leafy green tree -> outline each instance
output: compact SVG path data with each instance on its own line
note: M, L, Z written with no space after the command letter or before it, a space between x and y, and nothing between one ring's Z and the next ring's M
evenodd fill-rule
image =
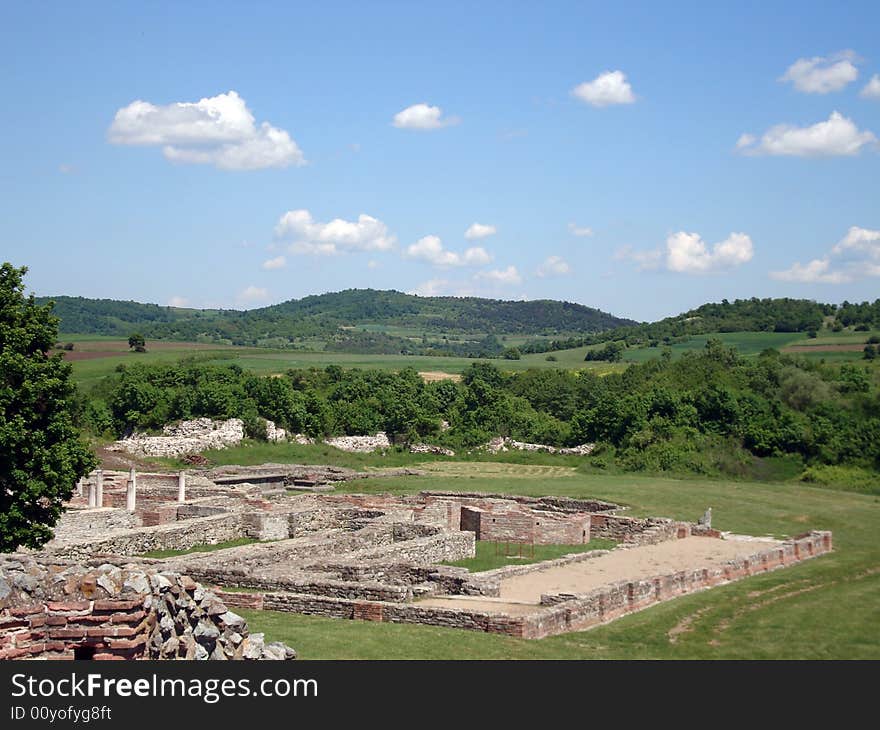
M71 366L63 362L61 354L47 355L57 339L58 319L52 315L52 304L38 306L33 296L25 297L23 282L26 267L17 269L7 262L0 266L0 552L10 552L19 547L37 548L48 541L76 482L96 465L96 460L78 434L72 419L74 387L70 380Z
M130 335L128 339L128 343L130 348L134 349L135 352L146 352L145 339L143 335L139 333L135 333Z

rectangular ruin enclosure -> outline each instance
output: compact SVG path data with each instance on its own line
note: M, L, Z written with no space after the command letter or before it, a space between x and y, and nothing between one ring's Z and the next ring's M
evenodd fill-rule
M59 524L55 540L34 557L38 562L83 561L105 571L119 565L169 573L208 586L223 605L374 621L428 624L534 638L585 629L681 595L791 565L832 550L832 533L814 531L786 541L722 534L706 525L656 518L632 518L616 505L598 500L450 492L425 492L411 496L339 494L288 494L276 486L303 478L301 472L275 468L186 477L186 495L181 495L178 475L139 475L136 502L115 507L125 476L104 475L103 507L83 507L81 497ZM593 537L614 540L619 546L612 550L589 550L542 562L517 564L479 573L441 564L473 557L477 539L524 547L539 545L588 545ZM196 552L158 560L138 557L149 551L188 549ZM244 539L254 543L199 553L200 546ZM121 655L144 656L117 642L124 637L108 636L104 647L119 647ZM114 600L97 580L91 600ZM15 607L0 598L0 643L5 633L2 615Z

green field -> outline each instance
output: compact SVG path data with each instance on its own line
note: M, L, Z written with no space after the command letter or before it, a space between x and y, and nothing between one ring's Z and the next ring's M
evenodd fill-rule
M227 346L165 341L147 342L147 353L129 353L126 341L115 338L90 335L66 335L58 339L63 342L75 342L78 357L91 352L107 354L98 358L73 360L73 380L87 388L113 372L118 365L140 362L151 363L171 363L188 356L196 356L205 362L215 364L235 364L258 374L279 374L287 370L314 367L321 368L334 364L347 368L398 370L411 367L423 372L461 373L478 359L455 357L357 354ZM817 351L795 353L800 356L832 362L855 361L862 359L862 351L822 351L821 346L861 344L875 332L860 332L844 331L840 333L823 332L818 339L808 339L801 333L740 332L693 336L688 342L673 345L669 348L675 358L688 351L702 350L709 338L717 338L746 356L755 355L767 348L782 349L791 346L817 346ZM503 371L517 372L533 368L559 368L571 370L589 370L602 374L623 370L630 362L640 362L661 356L664 347L631 348L625 351L622 363L584 362L586 351L602 346L594 345L549 353L527 354L519 360L494 359L490 361ZM516 337L510 337L508 344L521 344Z
M212 364L235 364L258 374L270 374L283 373L287 370L313 367L322 368L332 364L348 368L373 368L385 370L398 370L411 367L423 372L441 372L458 375L479 359L458 357L383 355L357 354L224 346L206 346L202 344L168 342L156 343L147 341L147 353L127 352L127 344L117 338L99 338L89 336L75 342L78 353L114 351L106 356L73 361L73 378L78 384L88 387L112 373L118 365L138 363L171 363L188 356L197 356L201 361ZM532 368L590 369L602 373L623 368L620 364L582 362L584 349L554 353L558 358L557 362L547 362L545 354L524 356L521 360L491 360L495 365L505 371L520 371ZM73 336L67 336L60 341L75 341Z
M795 659L880 659L880 498L799 485L694 479L685 480L581 474L510 479L498 474L487 476L477 468L473 477L445 475L360 481L346 486L347 490L406 493L427 489L504 491L511 493L605 498L631 507L631 513L694 520L710 505L713 509L713 527L753 535L791 536L814 528L834 531L835 552L814 560L697 594L687 595L591 630L531 641L467 631L424 626L384 624L242 610L254 631L265 631L269 640L283 640L297 649L302 659Z
M594 539L587 543L572 545L528 545L520 543L498 543L486 541L476 541L475 557L443 564L466 568L472 572L480 572L512 565L524 565L559 558L569 554L597 550L606 550L614 548L616 543L610 540Z

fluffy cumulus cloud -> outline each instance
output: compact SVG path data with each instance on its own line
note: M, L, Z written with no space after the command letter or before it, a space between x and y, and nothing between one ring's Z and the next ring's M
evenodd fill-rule
M245 288L239 292L236 298L240 304L252 304L264 302L269 298L269 293L267 289L251 285Z
M522 277L515 266L511 265L504 269L498 269L480 272L475 275L475 279L482 280L496 284L505 285L517 285L522 283Z
M699 274L731 269L751 260L754 254L753 244L749 236L742 233L733 233L725 240L714 244L710 249L697 233L676 232L670 235L666 242L666 265L669 270L682 273Z
M831 261L827 258L815 259L804 265L796 261L789 269L770 273L771 278L782 281L804 283L827 283L836 284L850 282L851 278L842 271L831 271Z
M289 251L296 254L331 255L362 251L388 251L394 247L396 240L383 222L369 215L361 214L355 222L337 218L325 223L315 221L307 209L290 210L282 215L274 230L277 239L290 242Z
M737 143L737 148L745 154L760 155L800 156L804 157L853 156L859 154L864 146L874 143L878 140L870 130L860 131L853 121L834 110L828 120L806 127L800 127L784 124L777 125L769 129L760 139L750 134L742 134Z
M875 230L867 229L856 226L853 226L848 229L847 235L832 248L832 253L836 255L842 255L848 252L857 252L868 256L869 258L880 261L880 230Z
M801 58L794 62L779 80L785 82L791 82L797 90L804 93L825 94L843 89L858 77L858 70L855 64L856 56L852 51L843 51L828 57Z
M482 224L475 222L466 230L464 235L467 240L476 240L485 238L497 234L497 229L495 225Z
M460 120L456 117L443 117L442 109L437 106L432 106L425 103L419 103L406 108L394 115L392 124L395 128L425 131L435 130L458 124Z
M571 94L576 98L597 107L604 107L613 105L630 104L635 102L636 98L625 74L619 70L604 72L592 81L582 83L572 89Z
M834 245L826 256L812 260L805 264L796 262L786 270L771 272L770 276L776 280L801 283L821 283L838 284L851 282L859 278L880 276L880 230L875 230L852 226L844 237Z
M880 75L875 74L870 80L862 89L860 92L861 97L868 99L880 100Z
M177 102L162 106L138 100L118 110L108 131L108 139L112 144L161 147L166 158L175 162L212 165L225 170L251 170L276 167L280 168L306 164L302 152L289 133L266 122L257 125L254 116L242 98L234 90L227 93L193 102Z
M536 271L536 275L541 278L547 278L559 276L564 276L571 273L571 267L564 259L556 255L552 255L543 261Z
M405 249L404 257L424 261L438 267L456 267L485 265L491 261L491 256L483 247L471 247L460 253L446 249L439 237L432 235L427 235Z
M750 237L743 233L732 233L723 241L715 243L711 247L705 243L699 234L680 231L667 236L665 249L637 250L630 246L625 246L616 252L614 258L618 260L627 260L635 262L640 270L652 270L663 266L670 271L691 274L708 274L730 270L751 260L754 254L754 248Z
M286 260L285 256L281 255L267 260L262 263L262 269L269 271L283 269L286 265Z
M588 237L593 235L593 231L590 227L579 226L574 223L568 223L568 229L570 234L577 237Z

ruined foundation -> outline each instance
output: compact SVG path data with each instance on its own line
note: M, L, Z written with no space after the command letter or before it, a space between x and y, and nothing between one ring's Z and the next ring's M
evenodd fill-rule
M286 658L293 652L248 636L245 624L228 608L243 607L350 619L428 624L534 638L585 629L675 597L800 562L832 550L832 533L815 531L784 541L725 535L703 524L627 516L619 506L599 500L454 492L425 492L410 496L296 493L301 467L268 466L186 474L138 474L133 510L128 473L102 473L102 506L89 507L84 487L60 522L54 540L33 556L9 556L0 563L0 658L48 655L69 658L88 652L95 658ZM576 553L557 559L478 573L440 564L474 557L476 540L534 545L583 545L596 537L616 540L618 548ZM149 551L182 549L243 539L250 544L160 559L141 557ZM634 562L642 554L667 557L666 570L655 574Z

